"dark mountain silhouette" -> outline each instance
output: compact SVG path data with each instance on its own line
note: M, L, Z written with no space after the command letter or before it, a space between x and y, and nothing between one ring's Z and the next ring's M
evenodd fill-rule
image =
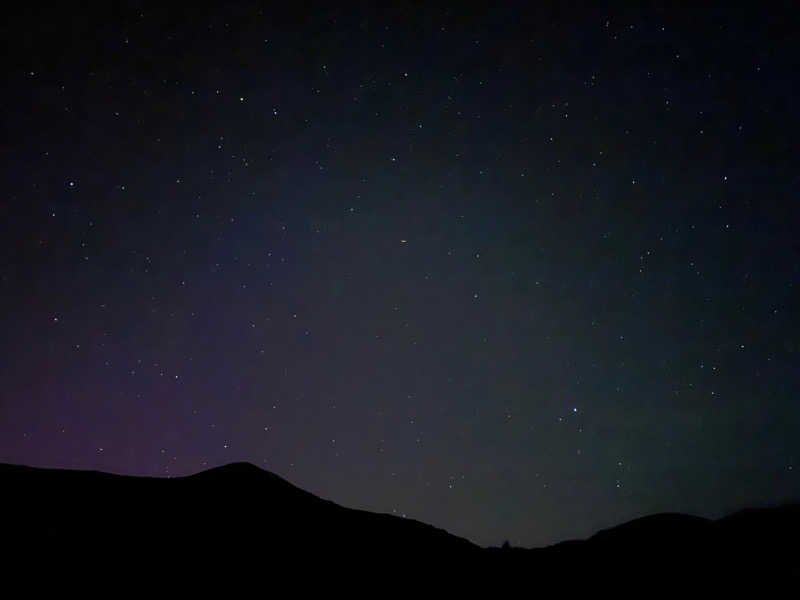
M565 578L573 585L603 580L640 581L670 581L719 578L730 583L748 579L797 577L800 505L742 511L716 521L678 513L647 516L600 532L586 540L567 541L545 548L523 549L504 544L502 548L483 548L438 528L410 519L346 508L303 491L277 476L247 463L235 463L189 476L169 479L122 476L93 471L71 471L0 464L0 487L2 491L3 547L23 561L100 565L142 563L190 567L204 564L219 568L291 570L302 566L303 573L320 573L327 568L358 569L363 577L391 573L436 574L454 578L463 583L488 577L519 581L555 582Z

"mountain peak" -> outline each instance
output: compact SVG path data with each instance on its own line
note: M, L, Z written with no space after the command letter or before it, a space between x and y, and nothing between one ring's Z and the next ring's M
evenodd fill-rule
M206 471L207 472L220 472L240 474L264 474L268 472L249 462L243 461L237 461L215 467Z

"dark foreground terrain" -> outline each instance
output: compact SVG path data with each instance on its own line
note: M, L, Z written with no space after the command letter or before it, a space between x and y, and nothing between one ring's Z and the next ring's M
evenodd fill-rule
M51 565L69 565L89 573L106 569L194 574L230 570L256 577L297 575L308 585L324 573L346 573L355 580L408 581L438 579L461 587L477 584L511 582L575 589L602 581L626 586L637 581L653 585L717 581L733 587L740 582L772 584L799 577L800 505L742 511L715 521L682 514L651 515L600 532L586 540L569 541L545 548L482 548L434 527L413 520L345 508L305 492L277 476L246 463L235 463L187 477L169 479L128 477L90 471L51 470L0 464L0 483L3 525L2 546L6 562L44 569Z

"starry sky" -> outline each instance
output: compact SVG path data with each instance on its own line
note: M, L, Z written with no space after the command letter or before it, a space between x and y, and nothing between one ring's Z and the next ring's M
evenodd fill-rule
M280 8L234 1L212 9L122 2L86 13L17 5L3 21L2 135L0 147L0 462L153 476L181 476L233 461L247 460L339 504L416 518L482 544L539 546L577 537L653 512L679 511L714 517L746 507L800 500L798 287L800 282L800 204L797 200L797 35L787 9L708 7L690 14L648 1L634 9L599 3L440 5L434 3Z

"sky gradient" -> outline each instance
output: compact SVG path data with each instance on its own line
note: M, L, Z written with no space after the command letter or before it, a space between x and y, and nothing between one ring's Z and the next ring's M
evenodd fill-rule
M671 12L656 2L628 11L608 5L505 4L466 11L433 3L289 10L238 1L210 11L125 2L90 15L17 6L0 27L10 65L3 71L0 232L0 462L173 477L244 459L342 505L413 517L483 544L546 545L658 511L679 511L715 518L738 508L800 500L800 392L798 301L800 274L796 34L786 14L708 8L698 13Z

